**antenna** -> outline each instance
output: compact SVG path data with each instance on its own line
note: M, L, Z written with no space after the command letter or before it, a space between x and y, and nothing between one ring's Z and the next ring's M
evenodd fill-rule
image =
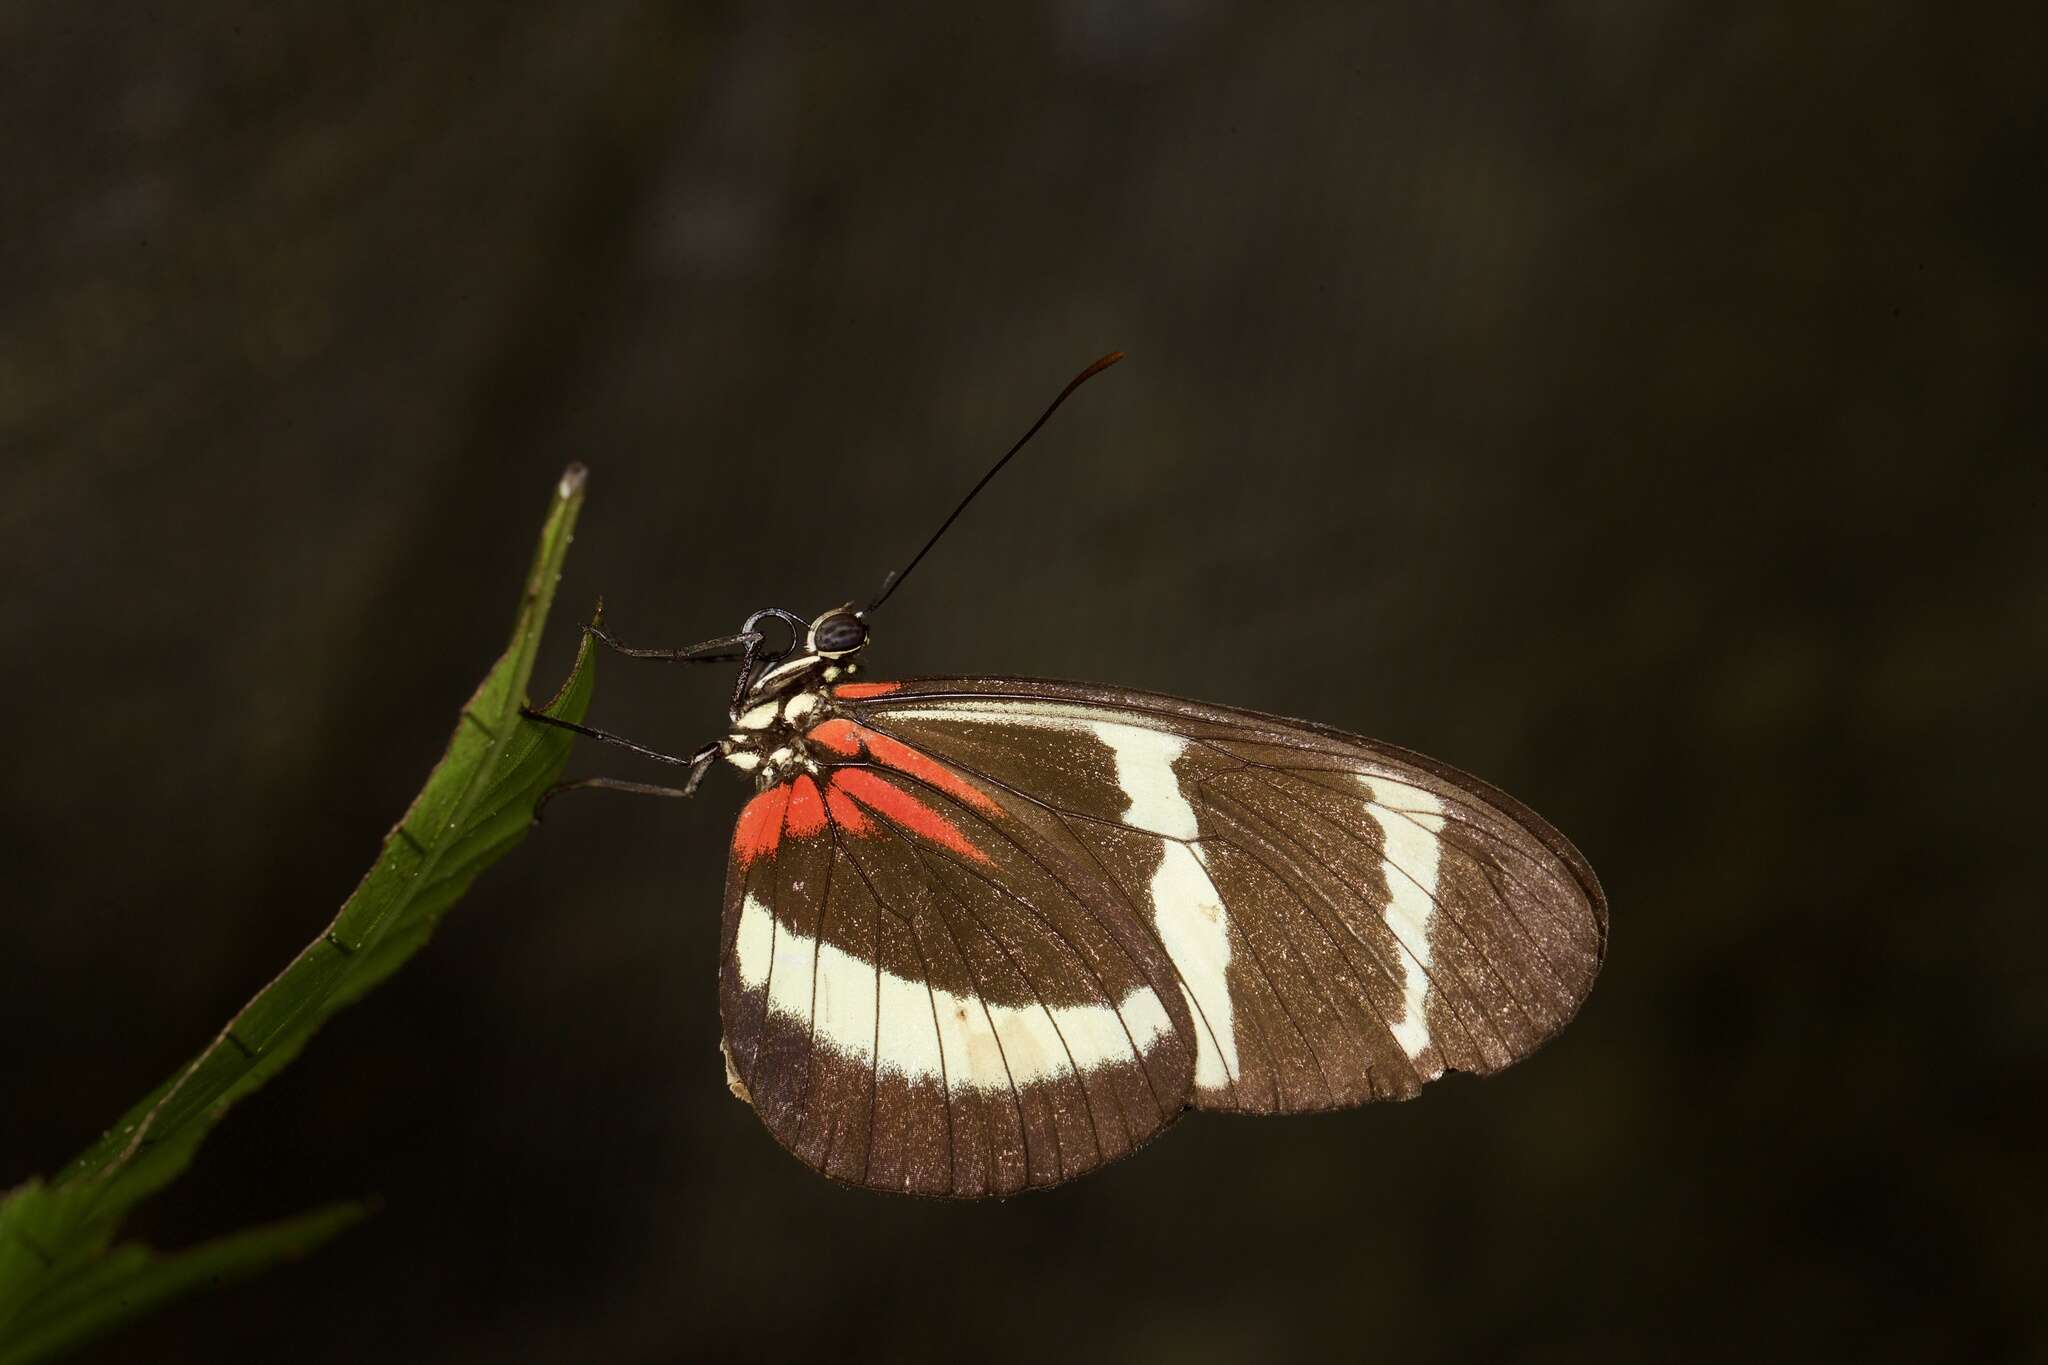
M1114 351L1092 362L1069 382L1025 433L979 480L905 567L888 575L875 597L857 614L863 618L879 607L916 566L977 495L1038 431L1069 396L1086 381L1124 358L1125 352Z

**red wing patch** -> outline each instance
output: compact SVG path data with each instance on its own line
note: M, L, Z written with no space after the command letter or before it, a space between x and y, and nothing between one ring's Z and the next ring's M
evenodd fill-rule
M863 768L843 768L833 774L831 785L893 823L934 843L984 864L991 862L988 855L973 844L951 820L907 791L871 770Z
M853 836L864 836L873 832L872 822L864 810L842 790L837 781L828 782L825 791L825 803L831 819L844 832Z
M903 684L899 682L854 682L839 684L833 690L834 697L847 700L861 700L889 694L900 689Z
M842 717L825 721L808 732L805 738L835 753L849 758L858 756L863 747L874 761L941 790L988 817L1004 813L999 803L951 767L906 744Z
M878 732L864 731L861 736L870 754L884 765L934 786L987 815L999 815L1003 808L992 798L949 766L939 762L922 752Z
M857 755L862 739L873 734L845 718L834 718L815 727L805 734L806 739L836 753L850 757Z
M790 786L784 825L785 831L790 837L805 838L814 836L824 829L826 821L826 810L817 785L808 775L799 775Z
M734 834L734 850L742 866L775 852L783 836L805 840L821 833L829 821L849 836L869 836L876 832L870 810L910 832L982 863L989 861L950 818L906 790L865 768L836 769L823 787L807 774L769 788L752 799L742 810ZM994 807L987 797L975 791L979 802ZM945 786L966 785L959 778ZM854 729L849 722L830 722Z
M875 814L907 831L981 863L990 860L944 812L908 789L863 766L834 766L823 785L806 773L761 792L742 809L734 834L734 851L742 866L774 853L783 837L808 840L824 831L828 822L852 837L875 835ZM995 799L951 767L910 746L838 716L811 729L804 737L820 748L852 760L864 756L887 769L939 791L986 817L1001 816L1004 809ZM899 684L863 684L888 690Z
M733 838L734 852L743 866L760 857L772 854L777 847L791 791L790 784L779 784L763 791L750 800L739 815Z

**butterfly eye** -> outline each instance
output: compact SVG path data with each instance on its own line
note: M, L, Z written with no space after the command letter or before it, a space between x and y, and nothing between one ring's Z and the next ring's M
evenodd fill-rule
M841 608L825 613L812 626L810 644L815 653L826 658L840 658L857 651L865 645L868 634L867 627L852 610Z

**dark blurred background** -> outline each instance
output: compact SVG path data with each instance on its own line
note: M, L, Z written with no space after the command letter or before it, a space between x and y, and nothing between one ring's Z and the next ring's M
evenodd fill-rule
M330 917L423 776L504 634L553 479L574 458L594 474L543 673L551 687L592 596L632 642L685 643L769 604L809 612L872 589L1077 366L1112 346L1133 357L1069 406L883 613L871 663L885 672L1015 672L1114 681L1316 718L1420 748L1496 780L1554 819L1601 870L1614 908L1610 964L1581 1019L1542 1055L1491 1083L1452 1078L1413 1105L1283 1122L1195 1117L1141 1157L1057 1192L981 1207L900 1201L838 1189L792 1162L725 1091L716 1050L715 923L736 783L721 773L694 806L581 796L479 883L426 952L230 1119L136 1231L172 1246L340 1196L380 1196L382 1215L311 1260L165 1313L101 1347L102 1360L650 1361L757 1356L1234 1360L1287 1350L1400 1361L2020 1357L2039 1350L2044 1042L2037 718L2048 646L2041 369L2044 44L2028 8L1590 0L1524 5L1075 0L1008 7L584 4L85 6L25 0L0 8L0 442L0 622L14 713L0 799L8 892L0 932L0 1184L55 1168L192 1051ZM597 721L676 751L719 732L725 674L605 663ZM655 775L586 751L575 771Z

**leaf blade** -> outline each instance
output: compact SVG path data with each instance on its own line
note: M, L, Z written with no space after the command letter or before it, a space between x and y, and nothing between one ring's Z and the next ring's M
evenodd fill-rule
M401 819L390 829L371 867L326 927L233 1017L185 1068L155 1088L49 1182L31 1181L0 1198L0 1351L15 1351L18 1327L40 1315L79 1276L115 1273L115 1262L154 1255L138 1245L107 1251L122 1214L181 1172L215 1121L294 1058L327 1019L381 982L425 942L441 917L478 874L524 839L535 804L568 759L570 732L528 721L520 713L584 493L584 472L574 465L557 484L528 575L509 643L460 712L448 748ZM586 634L569 675L544 711L562 719L580 720L594 692L594 649Z
M108 1185L99 1200L123 1210L162 1182L152 1178L137 1189L122 1189L120 1178L143 1148L175 1141L195 1118L211 1113L194 1142L220 1113L213 1106L260 1061L261 1051L236 1059L245 1041L237 1038L236 1025L246 1017L296 1009L308 1033L329 1017L339 980L321 981L313 998L295 1003L289 998L308 955L344 944L351 959L387 934L434 879L444 852L461 839L464 818L484 794L512 735L523 728L541 731L532 743L557 750L556 771L568 753L568 735L524 722L517 711L530 679L539 641L583 497L584 476L573 468L558 484L508 647L461 713L451 745L401 822L387 835L384 850L329 927L249 1003L154 1104L123 1119L135 1125L117 1145L103 1142L57 1179L59 1188L94 1179ZM586 640L562 697L588 705L591 654ZM374 901L383 912L371 923L351 918L352 906ZM419 855L417 863L394 851L407 845Z
M74 1348L196 1288L218 1286L251 1275L281 1260L306 1255L368 1214L360 1204L339 1203L214 1239L175 1253L160 1254L139 1243L125 1243L98 1257L43 1295L0 1345L0 1365L25 1365Z

